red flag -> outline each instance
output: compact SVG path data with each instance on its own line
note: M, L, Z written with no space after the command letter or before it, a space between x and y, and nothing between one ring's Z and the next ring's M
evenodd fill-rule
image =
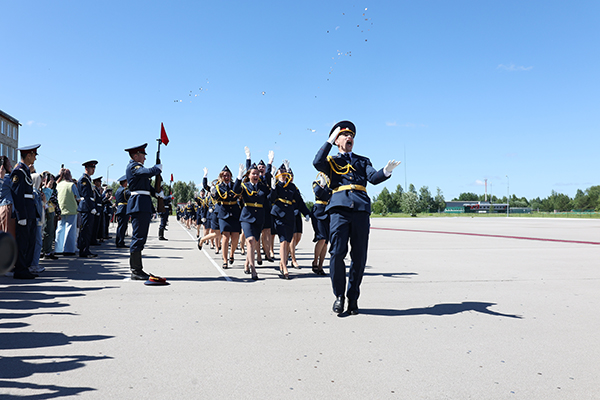
M173 182L173 174L171 174L171 182Z
M165 130L163 123L161 121L161 141L164 145L168 145L169 141L168 137Z

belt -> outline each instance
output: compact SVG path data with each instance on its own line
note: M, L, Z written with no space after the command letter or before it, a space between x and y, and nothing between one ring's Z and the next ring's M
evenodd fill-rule
M343 185L338 187L332 190L334 191L331 192L335 193L339 191L346 190L354 190L365 191L366 193L366 187L359 185L352 184L350 185Z
M34 195L32 194L24 194L23 196L25 197L23 198L34 199Z
M293 204L292 201L286 200L287 199L278 198L277 200L289 205L292 205Z
M119 203L116 205L122 206L123 205L127 205L127 202L123 203Z
M145 195L149 196L151 195L149 191L145 191L142 190L138 191L134 191L130 192L132 196L133 195Z
M318 204L321 204L326 205L330 202L327 201L318 200L314 201Z
M239 204L236 201L232 202L227 202L221 201L220 204L223 205L228 205L230 206Z
M257 203L245 203L245 206L252 207L263 208L263 204Z

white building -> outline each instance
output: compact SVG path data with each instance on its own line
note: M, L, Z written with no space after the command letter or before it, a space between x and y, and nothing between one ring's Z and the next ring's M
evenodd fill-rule
M18 120L6 113L0 110L0 155L8 156L11 161L13 168L19 160L18 150L19 128L21 125Z

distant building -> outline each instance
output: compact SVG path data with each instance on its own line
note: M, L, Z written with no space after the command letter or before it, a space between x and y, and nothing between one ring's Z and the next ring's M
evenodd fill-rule
M17 148L20 146L18 146L19 132L18 134L20 124L18 120L6 113L0 110L0 155L8 156L11 161L13 168L19 160Z
M446 204L445 213L506 213L507 204L493 204L489 202L469 201L447 201ZM511 212L513 209L511 207Z

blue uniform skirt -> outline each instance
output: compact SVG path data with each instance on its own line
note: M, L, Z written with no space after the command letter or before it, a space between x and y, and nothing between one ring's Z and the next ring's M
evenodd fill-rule
M295 217L294 229L294 233L302 233L303 231L302 215L299 212Z
M221 233L226 232L236 233L240 233L241 229L241 227L239 219L234 216L230 216L229 218L225 219L218 219L219 223L219 228L221 232Z
M258 241L260 238L261 233L263 224L252 223L241 221L241 226L244 234L246 238L253 237Z
M207 218L208 228L215 231L220 230L218 217L217 216L216 212L211 212L213 213L209 213L209 217Z
M277 217L273 218L274 226L276 233L279 237L279 241L282 242L284 241L291 242L294 232L294 217L286 219L277 218Z

